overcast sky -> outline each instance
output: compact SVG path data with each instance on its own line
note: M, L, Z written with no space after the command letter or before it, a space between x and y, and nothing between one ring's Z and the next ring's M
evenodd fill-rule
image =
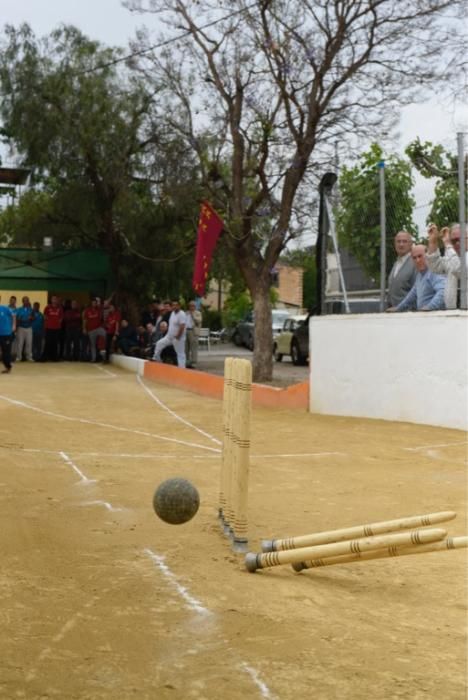
M151 15L134 15L121 5L121 0L0 0L0 28L7 23L17 26L26 20L37 35L47 34L60 23L72 24L78 27L87 35L110 45L126 46L137 28L145 24L149 29L156 28L155 18ZM402 110L398 143L400 152L411 141L418 136L422 139L440 143L451 150L456 151L456 131L466 130L468 122L468 105L455 109L448 104L440 105L435 97L433 103L408 107ZM420 204L429 199L430 182L419 179L415 193Z

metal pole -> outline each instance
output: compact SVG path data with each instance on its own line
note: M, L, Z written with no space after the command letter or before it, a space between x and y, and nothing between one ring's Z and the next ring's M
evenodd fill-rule
M458 153L458 173L459 195L459 213L460 235L460 259L461 263L460 272L460 287L461 291L460 296L461 303L460 304L461 309L467 310L467 276L466 253L466 214L465 191L466 182L465 181L465 167L464 144L464 133L457 133Z
M383 160L378 163L379 170L380 192L380 230L381 234L380 249L380 311L384 313L386 306L386 209L385 186L385 163Z

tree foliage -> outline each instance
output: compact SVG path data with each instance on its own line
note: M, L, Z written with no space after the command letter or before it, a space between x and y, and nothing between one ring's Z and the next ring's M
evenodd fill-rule
M105 48L87 38L74 27L62 27L42 40L37 39L26 24L17 29L7 26L0 56L1 134L3 141L14 148L31 168L34 188L24 195L18 206L9 207L0 217L0 235L18 244L39 245L44 235L52 235L55 245L70 247L100 247L110 255L117 291L123 299L149 293L156 288L162 293L187 293L194 246L194 234L198 203L197 175L193 160L178 138L160 131L155 120L156 88L141 77L116 64L122 54L120 50Z
M271 379L271 310L268 297L271 270L289 241L301 232L311 208L310 193L329 162L336 140L353 142L390 126L400 104L414 100L425 86L444 76L457 45L453 29L444 25L444 13L462 8L459 0L419 0L410 4L392 0L217 0L127 0L126 4L132 11L157 13L165 23L165 30L157 49L153 38L141 31L134 48L141 52L140 71L155 78L162 87L160 118L186 142L198 156L204 182L212 200L224 217L228 243L252 296L256 318L254 377L258 380Z
M340 244L349 250L357 259L367 274L376 279L380 279L380 241L381 243L379 166L383 161L383 152L380 146L373 144L368 151L364 152L353 167L343 167L339 180L339 206L337 212L337 228ZM405 230L415 234L417 230L412 218L415 202L411 192L413 181L410 162L393 155L385 158L384 165L386 210L386 233L387 269L391 268L394 259L393 238L398 231Z
M430 142L421 143L419 137L407 146L406 153L415 167L422 176L428 179L435 179L434 196L427 219L427 223L434 222L441 228L451 223L458 221L459 215L458 156L447 151L440 143L435 145Z

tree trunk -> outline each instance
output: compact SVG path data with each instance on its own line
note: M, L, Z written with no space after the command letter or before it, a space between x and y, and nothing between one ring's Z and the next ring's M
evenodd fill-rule
M272 319L271 306L269 294L270 284L270 275L265 273L257 281L254 290L250 290L254 303L255 325L254 350L253 357L253 381L258 382L271 381L273 369L273 354Z

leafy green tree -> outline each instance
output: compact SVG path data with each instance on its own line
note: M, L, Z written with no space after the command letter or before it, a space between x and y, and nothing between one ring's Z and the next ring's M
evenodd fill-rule
M368 275L376 279L380 279L380 243L381 239L380 218L379 164L383 159L383 151L379 145L373 143L369 150L361 155L357 164L352 167L343 167L339 180L339 205L337 211L337 228L340 245L345 247L354 255ZM411 163L394 155L385 158L386 230L387 268L389 272L394 258L393 237L400 230L405 230L415 234L417 230L412 218L415 202L411 192L413 181L411 170Z
M427 223L434 222L441 228L459 220L459 195L458 172L458 160L457 155L450 153L440 144L435 145L430 142L421 143L419 138L409 144L405 151L414 166L422 176L428 179L435 179L434 196L429 214L427 218Z
M193 162L177 139L158 129L154 113L154 85L150 90L144 78L123 68L119 61L123 51L102 47L72 27L62 27L39 41L27 24L17 29L7 26L0 56L1 137L8 145L13 146L32 169L35 189L25 195L18 206L5 211L1 217L0 230L5 238L33 245L41 242L43 235L52 235L56 245L72 247L81 246L102 248L109 254L115 283L121 304L156 287L171 295L188 292L181 280L190 279L189 267L193 256L195 224L198 206L197 174Z
M311 198L323 169L329 164L336 140L367 138L390 125L400 105L414 100L414 95L444 76L453 53L458 52L458 26L452 22L448 28L445 15L462 6L462 0L420 0L411 4L388 0L358 2L354 0L183 0L125 0L133 11L160 14L165 25L161 43L142 31L139 36L139 68L155 78L162 91L160 119L179 134L198 157L204 184L215 207L223 214L227 242L251 295L256 317L253 374L256 381L272 379L272 335L270 291L271 271L290 240L298 236L310 218ZM208 123L211 137L205 138Z

